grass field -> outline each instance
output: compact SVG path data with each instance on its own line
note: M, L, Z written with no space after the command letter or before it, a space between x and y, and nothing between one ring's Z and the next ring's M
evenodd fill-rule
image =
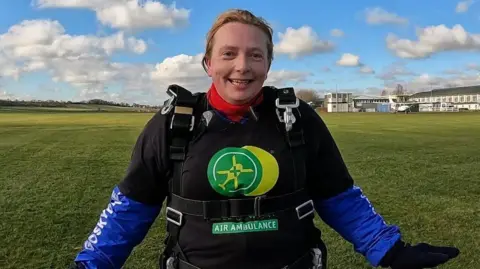
M133 144L142 128L152 113L17 113L0 113L0 246L0 268L64 268L71 262L97 221L100 213L107 204L112 188L122 177L127 166ZM407 241L415 243L422 241L459 246L462 255L440 268L477 269L480 265L480 113L425 114L322 114L337 142L353 176L380 213L391 223L399 224ZM319 221L329 248L329 269L371 268L360 255L354 253L351 245ZM164 230L163 214L155 224L142 244L134 250L124 268L156 268Z

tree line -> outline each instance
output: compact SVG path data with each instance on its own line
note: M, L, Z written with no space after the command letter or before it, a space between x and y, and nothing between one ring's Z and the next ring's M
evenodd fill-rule
M123 102L118 103L116 102L108 101L100 99L93 99L86 101L80 101L76 102L70 101L46 100L32 100L28 101L22 100L4 100L0 99L0 106L14 106L37 107L67 107L71 105L104 105L120 107L135 107L156 108L160 108L160 106L155 106L136 104L137 103L130 104Z

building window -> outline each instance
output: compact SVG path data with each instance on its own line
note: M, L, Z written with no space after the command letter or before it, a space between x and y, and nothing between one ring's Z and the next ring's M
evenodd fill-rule
M477 101L477 96L473 96L472 101L475 102Z
M467 96L467 102L470 102L471 100L471 96Z

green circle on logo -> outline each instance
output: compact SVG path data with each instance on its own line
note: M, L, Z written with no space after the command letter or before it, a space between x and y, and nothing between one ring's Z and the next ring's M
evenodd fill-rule
M246 149L229 147L221 150L216 153L209 162L207 175L209 182L214 190L221 194L226 196L245 195L255 190L259 185L263 175L262 167L257 157L250 151Z

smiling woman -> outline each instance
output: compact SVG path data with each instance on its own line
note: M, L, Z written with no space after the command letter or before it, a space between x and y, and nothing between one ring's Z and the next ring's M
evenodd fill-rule
M208 35L203 67L213 82L208 93L193 94L180 86L172 84L169 88L172 97L161 112L155 114L138 137L127 172L123 179L113 190L110 201L76 259L79 268L121 268L134 247L141 242L157 217L166 198L167 237L160 261L161 269L209 269L218 268L241 269L326 269L327 250L320 232L314 223L314 211L345 239L374 266L390 267L394 269L427 268L444 263L460 254L457 248L431 246L427 244L412 246L402 241L399 227L388 224L375 210L351 176L337 146L324 121L307 103L298 99L293 88L278 88L263 86L273 59L272 30L264 20L245 10L229 10L218 17Z
M253 100L260 92L269 71L273 57L273 52L272 29L264 20L255 16L250 12L243 10L232 10L224 13L219 16L209 32L207 36L207 43L203 65L209 76L212 77L213 84L221 97L230 103L238 105L247 103Z

